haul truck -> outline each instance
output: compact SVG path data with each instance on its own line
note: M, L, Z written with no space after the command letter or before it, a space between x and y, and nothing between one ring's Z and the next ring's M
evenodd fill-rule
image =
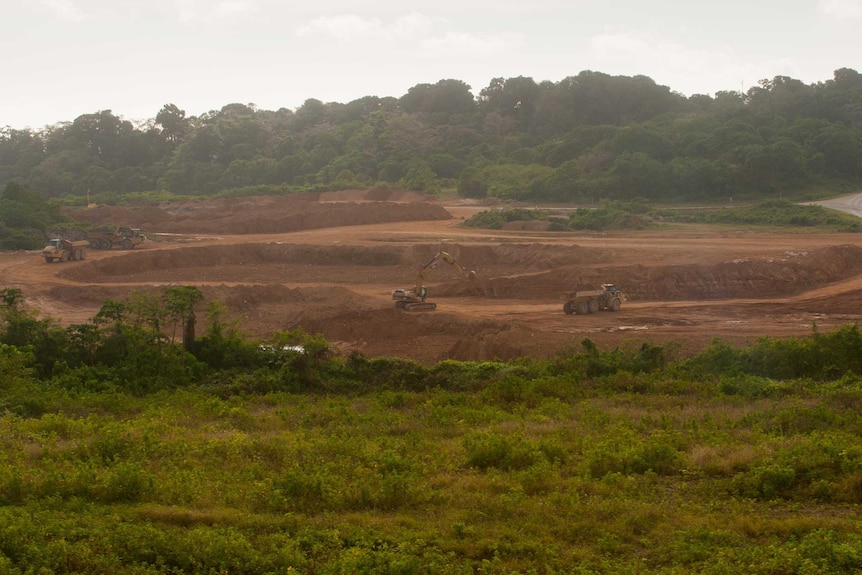
M116 246L126 249L131 249L145 240L146 236L140 229L122 226L112 230L94 230L86 232L86 237L89 243L89 248L94 249L109 250Z
M602 284L601 290L579 291L569 295L563 307L565 314L571 314L575 313L581 315L597 312L601 310L618 311L621 306L621 302L626 300L626 297L620 289L614 284Z
M76 261L85 259L86 255L86 249L89 245L88 240L68 240L60 238L50 239L46 246L42 249L42 255L47 263L51 263L57 261L65 262L71 260Z

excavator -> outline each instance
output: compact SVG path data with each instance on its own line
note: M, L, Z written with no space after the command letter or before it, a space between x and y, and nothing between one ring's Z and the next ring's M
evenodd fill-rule
M395 308L407 311L431 311L436 309L436 303L426 301L428 291L424 284L424 276L427 271L434 268L441 260L455 267L469 281L475 280L476 271L469 271L449 253L440 251L427 263L421 268L416 278L415 287L411 289L396 288L392 293L392 298L395 302Z

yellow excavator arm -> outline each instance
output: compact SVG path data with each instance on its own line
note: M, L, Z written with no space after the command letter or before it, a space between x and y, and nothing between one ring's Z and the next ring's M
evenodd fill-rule
M427 295L427 289L424 285L425 273L429 270L434 268L441 260L455 267L468 281L472 281L476 276L475 271L469 271L449 253L441 251L439 252L421 268L416 278L413 290L396 289L392 294L392 298L396 301L396 308L408 310L431 310L436 309L436 304L424 301Z
M424 276L426 271L434 268L439 261L443 261L451 265L460 271L464 277L470 281L474 279L476 274L475 271L469 271L449 253L441 251L436 254L432 259L421 268L417 276L415 284L414 292L418 298L424 299L428 291L424 286Z

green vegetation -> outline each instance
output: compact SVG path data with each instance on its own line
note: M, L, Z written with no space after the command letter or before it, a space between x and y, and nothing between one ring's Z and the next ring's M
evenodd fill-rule
M39 194L16 182L8 182L0 194L0 251L27 249L40 249L44 246L48 230L55 225L69 221L61 212L58 203L47 201Z
M496 209L479 212L475 214L461 224L464 227L472 228L495 229L501 229L508 223L512 222L535 221L552 221L560 227L560 218L552 218L547 210L515 208L513 209Z
M856 112L862 103L862 74L842 67L828 80L809 85L784 75L763 81L745 92L730 91L686 97L644 76L626 77L587 71L553 82L536 82L530 77L496 78L474 97L471 86L454 79L416 85L400 97L364 97L345 104L308 99L299 109L265 110L235 102L197 117L190 117L176 104L165 104L153 119L135 124L104 109L39 130L0 128L0 187L14 180L51 199L108 204L131 200L179 196L241 195L377 187L425 191L456 190L463 197L586 203L644 198L652 202L682 201L712 203L782 197L823 197L858 190L862 176L862 137Z
M625 202L605 202L600 208L580 208L570 214L567 228L574 230L591 230L595 231L610 230L636 230L648 228L654 225L649 212L649 206L645 202L636 200Z
M862 334L855 324L803 338L763 338L742 349L717 340L694 357L674 358L669 348L647 344L603 351L587 338L554 359L474 362L445 361L429 367L400 359L333 355L324 339L297 330L277 333L268 342L249 341L227 323L218 302L203 302L197 289L182 285L107 303L91 323L63 328L23 310L18 289L0 291L0 573L105 573L499 574L558 573L842 574L862 571L862 445ZM195 312L204 306L210 318L204 335L192 337Z
M36 131L0 128L0 187L7 189L0 201L0 249L37 249L47 228L62 220L56 206L155 202L202 197L277 194L374 187L458 194L462 197L598 205L608 201L627 202L640 198L658 204L681 202L714 205L779 198L813 199L854 192L862 183L862 133L856 112L862 104L862 74L843 67L830 80L811 85L781 75L743 93L731 91L685 97L643 76L625 77L586 71L560 81L537 83L526 77L495 79L474 98L469 85L455 79L417 85L400 97L366 97L344 104L308 99L298 110L264 110L236 103L194 118L174 104L165 104L152 121L136 124L103 110ZM567 225L575 229L608 229L649 225L645 218L593 212L580 214Z
M464 227L498 229L509 222L539 220L552 222L548 229L557 231L574 230L591 230L595 231L647 229L667 224L680 223L815 228L819 231L860 232L860 223L857 217L814 205L801 205L785 200L767 200L735 207L717 208L654 208L642 201L635 200L624 202L605 202L598 208L579 208L570 213L567 219L552 215L552 211L545 209L494 209L477 213L463 223Z
M859 219L853 216L818 206L796 204L786 200L766 200L739 208L671 210L657 210L652 214L655 218L670 222L772 226L814 228L823 231L859 232L860 228Z

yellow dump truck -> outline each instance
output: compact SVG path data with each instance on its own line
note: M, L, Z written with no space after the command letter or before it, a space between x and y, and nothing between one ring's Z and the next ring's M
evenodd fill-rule
M569 294L563 308L566 314L576 314L583 315L597 312L601 310L616 311L620 309L622 301L626 301L626 297L620 289L614 284L603 284L600 290L596 290L580 291Z
M145 234L140 229L121 226L113 229L99 229L86 232L86 237L89 243L90 249L107 250L117 247L124 249L132 249L146 239Z
M68 240L60 238L50 239L46 246L42 249L42 255L47 263L58 261L62 262L83 260L86 256L86 249L89 245L88 240Z

